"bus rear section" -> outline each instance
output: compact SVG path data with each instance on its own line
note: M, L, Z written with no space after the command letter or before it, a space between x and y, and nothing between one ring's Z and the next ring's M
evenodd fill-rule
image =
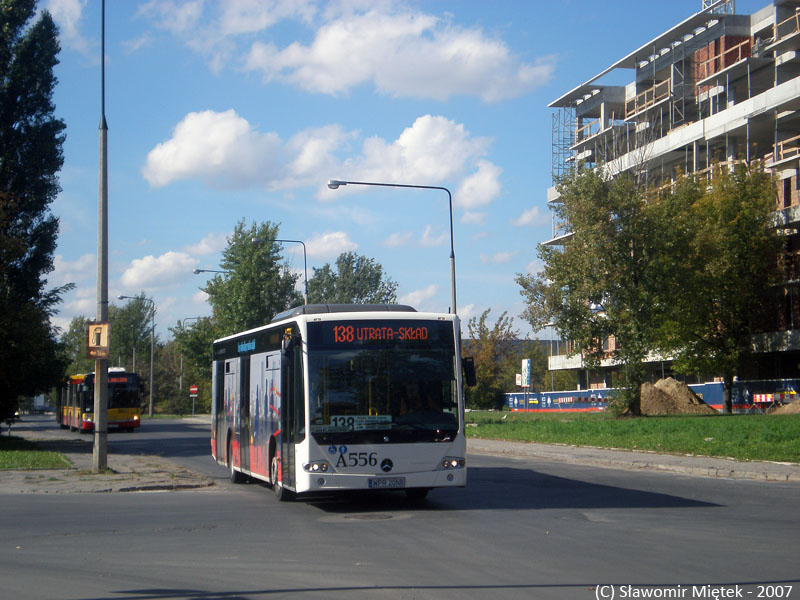
M212 411L212 453L217 461L228 466L234 482L247 475L270 483L279 497L350 490L403 490L412 498L423 498L431 488L466 486L466 444L464 433L459 321L455 315L419 313L406 306L344 306L313 305L301 307L271 325L215 342Z

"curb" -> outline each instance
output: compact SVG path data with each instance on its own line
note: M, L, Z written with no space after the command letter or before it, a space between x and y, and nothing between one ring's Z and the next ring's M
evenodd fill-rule
M696 476L753 480L772 482L800 482L800 465L791 463L780 463L753 461L749 462L737 461L732 459L696 456L682 456L621 449L610 449L524 442L514 442L477 438L467 438L467 448L470 453L490 455L501 455L550 462L562 462L607 468L616 468L640 470L651 470Z

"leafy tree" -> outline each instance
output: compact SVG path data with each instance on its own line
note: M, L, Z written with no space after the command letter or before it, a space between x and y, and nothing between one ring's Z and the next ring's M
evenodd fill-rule
M674 226L670 228L673 246L682 248L670 254L671 279L670 286L674 291L668 305L671 311L663 326L664 348L674 356L674 369L684 372L722 376L724 381L724 411L732 410L731 393L733 380L750 360L753 352L752 339L754 334L763 330L758 319L775 306L775 283L780 281L779 255L780 243L773 217L776 204L775 181L759 167L748 168L740 164L732 173L715 172L711 186L685 177L666 205L672 208Z
M155 307L154 303L141 292L132 299L128 300L123 306L109 305L109 317L112 332L111 339L109 367L115 362L129 370L134 370L134 355L135 357L135 370L144 378L149 378L151 337ZM155 348L159 343L157 333L152 341Z
M0 0L0 331L3 339L0 350L0 419L14 411L21 396L31 396L58 385L66 363L55 329L49 321L61 296L70 286L47 289L46 274L52 271L58 221L48 210L59 190L57 174L63 163L64 122L55 118L52 96L56 80L53 72L59 50L56 25L46 10L37 16L34 0Z
M210 410L211 391L210 387L212 375L212 342L221 336L218 328L211 318L201 318L187 326L181 321L175 327L170 329L174 337L177 352L183 359L184 390L187 385L198 384L198 397L196 407L198 412Z
M351 252L344 252L336 260L335 271L328 262L321 269L314 268L314 274L309 283L309 302L314 303L341 304L388 304L395 303L398 284L384 275L382 265L373 259Z
M515 377L521 366L521 359L526 352L520 349L519 340L519 332L513 329L513 318L508 318L506 312L502 313L492 328L487 323L491 309L487 309L478 317L471 318L468 323L469 339L464 341L463 354L474 358L477 383L475 387L466 388L466 401L471 408L498 409L504 404L504 393L508 390L514 389Z
M632 178L623 174L609 181L598 171L586 170L560 182L561 203L556 208L557 218L570 226L573 233L561 249L549 246L539 246L539 255L545 266L538 275L516 275L528 305L523 315L538 330L553 321L557 330L575 343L590 369L608 355L602 341L613 335L618 344L612 354L620 366L623 390L622 396L632 414L640 414L640 389L645 377L645 358L656 345L658 328L664 307L662 277L656 262L656 249L659 243L659 222Z
M295 288L298 277L291 273L288 264L280 262L282 247L276 240L279 226L268 221L260 224L254 223L247 227L243 218L236 226L223 253L221 267L226 273L217 275L209 280L203 291L207 292L212 309L214 322L221 334L225 335L265 325L278 313L302 303L302 297Z
M87 336L89 320L83 316L77 316L72 319L67 330L62 336L61 341L63 345L66 356L69 362L66 368L65 374L71 374L88 373L93 371L95 366L95 360L87 357Z

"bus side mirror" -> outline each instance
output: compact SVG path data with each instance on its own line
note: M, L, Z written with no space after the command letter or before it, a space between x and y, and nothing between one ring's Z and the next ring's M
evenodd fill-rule
M473 357L463 357L462 360L462 365L465 381L467 386L472 387L476 386L477 382L474 361Z

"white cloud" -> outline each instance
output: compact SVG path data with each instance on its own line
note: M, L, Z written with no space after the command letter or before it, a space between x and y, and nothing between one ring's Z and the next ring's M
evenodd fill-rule
M467 209L471 209L489 204L499 195L501 188L499 180L502 169L486 160L479 160L477 171L465 179L461 184L455 194L454 203L458 206Z
M476 305L473 303L467 305L463 307L458 308L458 315L462 322L463 323L468 322L469 319L478 314L475 309Z
M198 261L185 253L171 251L157 257L151 255L140 259L134 259L131 264L124 272L119 283L130 293L137 293L141 290L164 287L190 277Z
M74 261L67 261L63 259L63 255L57 254L54 258L54 270L52 276L52 281L53 285L60 286L69 283L77 283L96 275L97 265L97 259L95 254L85 254Z
M324 201L336 200L349 193L365 192L367 186L347 186L337 191L329 190L320 174L348 173L346 179L361 181L413 181L433 185L439 182L457 179L470 169L476 169L462 184L453 201L466 208L488 204L499 194L501 169L481 158L487 152L489 138L472 136L463 125L441 116L425 115L418 118L393 141L373 136L363 141L360 154L344 160L339 156L348 152L358 133L345 131L337 124L302 130L284 144L275 132L262 133L234 111L223 112L206 111L189 113L176 125L170 138L154 147L147 156L142 174L152 187L161 187L180 180L198 179L213 187L244 187L259 186L274 190L319 185L318 198Z
M388 247L401 247L406 246L412 241L413 235L411 232L405 231L407 232L399 232L393 233L382 243Z
M260 72L266 81L281 79L311 92L335 95L345 94L355 87L370 81L382 94L398 97L431 98L444 101L454 95L478 96L487 103L517 97L550 80L554 66L553 57L545 57L532 64L522 62L512 55L504 41L487 36L480 28L462 28L452 25L450 20L419 12L394 9L388 6L372 7L364 13L350 9L321 25L309 46L295 41L281 50L272 42L254 42L244 62L244 69Z
M424 230L419 242L422 247L432 247L442 245L449 241L449 232L446 231L439 234L435 234L431 225L426 225L425 230Z
M293 136L286 145L284 151L287 156L288 170L291 175L281 187L303 184L313 185L319 182L321 178L320 174L333 172L339 166L339 161L335 155L335 151L346 145L348 141L354 137L354 133L347 133L338 125L329 125L323 127L307 129Z
M61 44L91 59L97 60L90 41L81 34L81 23L83 12L88 0L47 0L45 7L51 14L59 29L59 39Z
M547 214L543 214L539 209L539 207L535 206L530 209L525 211L518 217L510 220L510 224L517 226L540 226L548 224L551 218Z
M204 8L204 0L152 0L140 6L138 13L148 17L155 21L157 27L166 30L175 35L196 35L200 30L200 24Z
M322 234L315 234L310 240L306 242L307 253L309 257L313 257L319 259L330 259L338 257L342 252L354 251L358 248L357 244L351 240L346 232L340 231L336 232L329 232Z
M170 139L156 146L148 155L142 174L152 187L161 187L181 179L198 178L209 184L223 187L240 186L256 182L266 182L274 179L278 172L281 141L275 133L262 134L254 130L249 123L233 110L222 112L207 111L190 113L176 126Z
M413 291L399 298L398 301L401 304L408 304L412 306L417 307L425 302L435 296L439 289L439 288L436 284L432 284L423 289Z
M480 254L480 260L482 264L500 264L509 262L513 257L515 253L509 252L501 252L491 255Z
M488 214L489 213L475 212L471 212L469 211L464 213L460 220L461 224L484 225Z
M227 246L227 242L228 234L224 233L214 233L212 232L207 235L198 243L186 246L183 249L186 253L194 255L205 255L219 252Z
M537 259L530 262L526 267L526 273L533 275L537 274L543 271L544 265L540 260Z
M487 151L489 143L487 138L471 136L463 125L443 117L428 114L418 118L392 142L376 137L367 138L363 143L361 155L347 160L340 167L340 173L346 173L347 177L336 178L360 181L371 181L400 182L411 181L431 184L458 177ZM318 195L319 199L332 201L347 193L364 192L365 186L348 186L335 191L323 188Z

